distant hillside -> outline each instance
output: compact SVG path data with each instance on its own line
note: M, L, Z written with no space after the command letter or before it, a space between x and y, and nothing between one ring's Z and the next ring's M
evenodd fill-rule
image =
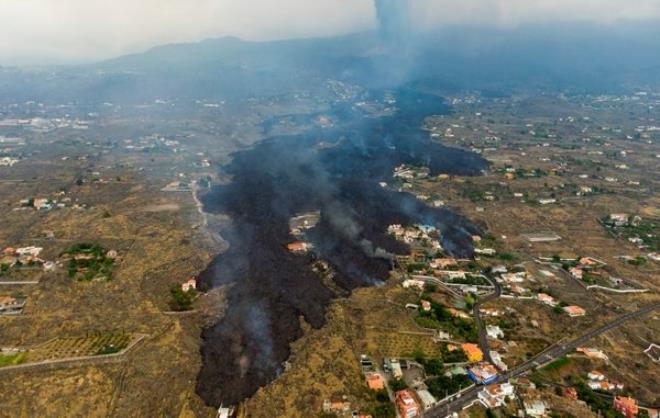
M450 27L412 39L405 45L392 48L382 44L375 33L363 33L337 38L290 40L271 42L248 42L235 38L214 39L197 43L160 46L140 54L129 55L92 65L31 70L0 69L0 100L12 101L35 100L45 101L120 102L142 102L160 98L196 99L201 98L237 98L275 95L303 89L308 90L329 77L375 87L384 87L412 82L450 89L482 89L497 92L526 89L580 89L586 91L618 91L623 88L660 86L660 25L650 21L647 25L622 25L614 27L575 25L528 27L511 30L481 29L466 27Z

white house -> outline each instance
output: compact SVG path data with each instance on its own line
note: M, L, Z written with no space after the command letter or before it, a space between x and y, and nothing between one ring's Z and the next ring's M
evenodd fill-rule
M181 287L181 288L183 292L187 292L191 290L192 289L196 289L196 285L197 283L195 278L192 278L182 284Z
M487 334L489 338L496 339L502 338L504 337L504 333L503 332L499 326L492 325L488 325L486 328Z
M540 417L545 415L546 409L545 403L541 400L536 400L532 402L525 402L525 412L529 415L533 417Z

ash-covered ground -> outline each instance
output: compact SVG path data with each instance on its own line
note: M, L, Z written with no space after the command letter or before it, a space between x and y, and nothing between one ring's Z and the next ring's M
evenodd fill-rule
M201 276L202 284L209 287L229 284L228 309L224 318L203 332L203 366L198 377L197 390L201 397L210 405L236 404L276 378L289 354L290 343L301 336L300 316L314 327L323 326L327 305L338 295L324 286L309 264L315 257L328 261L337 272L336 283L347 292L358 287L373 285L386 280L392 265L392 254L406 254L407 248L386 234L388 224L433 224L442 230L444 248L458 256L471 256L471 235L478 230L450 210L427 207L413 196L381 187L378 182L391 182L393 169L403 163L429 167L433 176L442 173L477 175L487 163L475 154L432 143L427 132L420 129L424 117L449 111L441 99L408 90L396 93L398 111L394 116L371 118L349 107L335 109L336 126L329 129L318 128L304 135L270 138L250 149L236 153L232 163L224 170L234 178L230 184L215 187L204 199L205 211L227 214L232 218L232 228L221 232L230 245L229 250L219 255ZM287 251L286 244L290 242L289 218L315 209L321 212L321 222L308 233L315 247L313 254L299 255Z

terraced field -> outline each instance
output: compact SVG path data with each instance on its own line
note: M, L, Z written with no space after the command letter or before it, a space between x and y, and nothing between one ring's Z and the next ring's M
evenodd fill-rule
M110 354L118 352L124 349L129 345L133 338L131 334L117 333L119 334L108 334L92 336L68 337L59 337L49 341L29 351L27 355L30 362L36 362L48 360Z
M367 339L370 346L374 347L374 353L382 357L405 357L421 351L428 357L438 357L441 353L439 345L432 340L430 336L407 334L403 334L367 331Z

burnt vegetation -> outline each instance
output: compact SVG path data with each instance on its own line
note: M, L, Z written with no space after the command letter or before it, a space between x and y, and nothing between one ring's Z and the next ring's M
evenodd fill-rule
M324 325L327 304L337 295L326 287L310 266L315 258L326 259L337 273L334 279L339 288L347 291L387 280L394 254L407 254L408 248L386 233L388 224L434 224L442 230L444 248L458 256L471 256L471 235L480 232L452 211L428 207L410 195L381 187L378 183L390 181L394 168L401 164L426 165L434 175L442 173L478 174L486 163L474 154L441 146L430 141L427 134L418 129L427 114L447 112L447 108L439 98L408 90L398 92L397 116L369 120L351 110L339 109L335 112L340 127L327 130L315 130L305 135L269 138L249 150L236 153L225 173L233 177L232 183L215 187L204 199L205 210L232 216L232 228L221 232L230 244L229 251L219 255L200 277L203 286L212 287L229 284L229 309L223 319L203 332L203 367L198 378L197 391L207 403L215 405L237 403L277 376L289 354L289 344L301 336L300 317L316 328ZM284 244L290 241L288 221L292 216L320 209L321 221L308 234L314 246L313 254L298 255L287 251ZM317 147L320 142L335 142L337 138L346 138L333 148Z

